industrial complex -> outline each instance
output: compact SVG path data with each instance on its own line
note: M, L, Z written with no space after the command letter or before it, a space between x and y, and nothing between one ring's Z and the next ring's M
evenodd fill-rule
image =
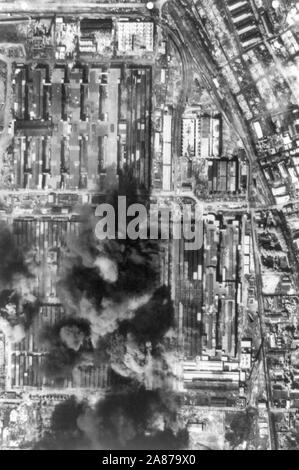
M147 2L64 2L43 2L35 9L32 2L0 2L0 264L0 360L0 449L47 448L49 436L56 442L55 411L66 404L102 414L93 419L99 428L99 442L90 444L90 432L76 422L87 448L113 448L103 428L124 422L108 412L114 399L118 411L132 392L150 394L152 400L164 393L175 396L177 421L187 430L188 441L181 445L185 449L239 450L298 449L299 411L299 65L298 3L290 0L178 0ZM170 215L170 237L147 241L148 225L140 216L134 227L137 237L127 241L119 225L110 239L98 241L95 230L99 212L103 218L111 206L117 215L117 197L126 195L131 205L128 215L130 224L135 213L154 202L161 236L163 214L178 212L183 237L175 237L174 215ZM144 426L144 439L168 432L178 440L177 423L168 429L170 418L167 414L162 432L152 421ZM123 437L121 450L140 445L133 435ZM200 231L200 246L190 250L188 246L196 230Z

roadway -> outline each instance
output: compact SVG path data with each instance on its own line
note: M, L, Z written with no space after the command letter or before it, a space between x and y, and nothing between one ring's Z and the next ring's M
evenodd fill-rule
M67 10L67 13L71 13L73 9L77 13L82 11L82 9L102 9L100 8L109 9L145 9L147 2L143 1L139 2L130 2L130 1L110 3L109 1L90 0L83 2L80 0L64 0L63 2L55 0L41 0L38 2L34 2L31 0L24 1L18 0L13 0L7 1L0 0L0 10L1 14L8 13L8 14L25 13L43 13L47 12L56 13L59 11L63 11Z
M167 199L178 198L190 198L200 205L206 208L206 210L211 210L227 212L238 212L243 211L244 213L248 213L251 211L255 213L262 211L271 211L273 210L282 211L291 204L299 204L299 199L293 199L283 204L262 204L252 207L248 201L243 201L229 200L225 202L215 201L205 201L198 198L196 196L193 192L187 191L183 191L177 188L173 191L167 191L157 190L159 191L152 190L152 197L158 197ZM0 189L0 194L2 192Z
M12 79L12 65L15 59L10 58L5 55L0 54L0 60L5 63L7 68L6 73L6 94L5 99L3 131L0 134L0 155L4 155L8 147L12 140L12 136L9 132L9 126L12 120L11 110L12 106L12 91L10 86ZM3 46L8 48L12 46L16 46L16 44L5 43ZM0 156L0 162L2 159Z

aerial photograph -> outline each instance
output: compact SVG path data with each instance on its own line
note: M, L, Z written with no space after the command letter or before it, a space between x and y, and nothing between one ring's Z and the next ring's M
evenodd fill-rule
M0 450L74 450L106 452L107 463L135 466L138 451L147 451L148 464L196 464L196 451L264 451L299 450L299 0L0 0ZM121 462L117 452L133 456Z

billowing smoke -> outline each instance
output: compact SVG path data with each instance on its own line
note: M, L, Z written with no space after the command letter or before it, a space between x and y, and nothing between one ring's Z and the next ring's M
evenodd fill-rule
M87 403L79 402L73 397L69 400L57 406L53 415L51 432L35 447L39 449L87 449L98 450L111 449L124 450L147 449L185 449L188 445L188 435L177 413L179 401L174 395L158 390L147 390L132 383L121 392L123 393L112 394L101 400L93 407Z
M90 340L95 363L99 364L99 359L104 357L115 372L120 373L120 369L115 363L122 363L123 357L117 358L116 337L126 350L127 368L122 368L121 375L138 379L144 384L144 373L139 373L149 362L151 355L158 356L158 344L162 342L164 334L173 326L173 308L168 289L159 287L160 247L158 240L140 240L120 239L100 241L96 238L95 229L98 219L90 207L83 207L81 211L82 222L78 236L71 236L67 241L67 246L64 253L64 264L61 270L58 285L59 296L65 311L65 322L73 322L74 318L84 320L90 327ZM86 351L82 346L79 332L74 343L73 323L68 330L67 323L59 334L59 344L57 344L57 329L53 327L54 334L47 337L55 343L49 347L56 354L49 354L48 365L53 361L53 367L48 367L53 375L57 366L56 355L62 353L68 364L79 364L80 354L84 363L86 359ZM127 196L127 203L136 202L134 184L129 180L122 189ZM117 220L117 197L120 193L116 192L107 196L107 201L114 206ZM58 367L59 377L63 368Z
M117 281L118 277L118 269L117 265L115 261L105 256L98 256L94 264L98 269L100 274L104 281L111 283L115 283Z
M92 337L92 343L96 348L100 338L117 330L121 321L130 319L134 317L139 307L146 304L149 300L150 296L145 294L145 295L138 297L126 298L121 302L116 302L109 298L103 298L102 300L100 309L96 310L89 300L85 298L81 299L80 306L81 317L89 321L91 325Z
M131 317L123 320L114 332L98 342L98 350L104 349L109 359L109 364L114 372L123 377L129 378L139 382L149 389L157 387L170 387L173 381L175 374L171 363L168 359L168 354L172 354L176 349L176 339L172 329L174 320L173 304L169 293L169 289L164 286L156 290L148 301L138 308Z
M96 449L159 448L179 448L187 442L177 422L176 410L178 403L171 391L177 378L176 362L177 340L174 331L174 309L169 287L160 285L160 242L156 240L115 240L99 241L95 235L95 226L98 221L88 208L82 208L83 221L79 235L68 240L64 255L65 260L58 284L59 296L65 311L64 320L57 325L47 329L44 336L50 351L46 360L45 371L52 378L59 380L76 373L76 369L83 365L93 366L108 365L112 375L109 394L95 406L72 401L72 411L76 418L69 429L58 430L54 415L51 437L40 443L41 448L92 448ZM115 202L116 193L109 201ZM166 396L160 390L166 390Z
M139 307L139 308L133 318L122 324L122 330L126 330L132 332L139 341L140 342L145 343L150 341L154 347L163 339L165 335L174 325L173 305L170 296L169 289L164 286L157 289L147 303Z
M28 277L30 273L25 261L24 257L21 251L16 244L12 233L8 226L4 222L0 222L0 257L1 261L0 268L0 285L2 289L6 288L15 282L18 277Z
M39 303L38 299L34 294L33 284L34 282L34 276L28 253L24 254L16 244L13 234L8 225L0 221L0 319L0 330L4 332L7 338L12 342L17 342L21 340L25 337L25 332L32 322L33 318L37 313L39 308Z
M16 343L22 341L25 337L26 334L24 326L20 324L12 325L9 322L9 321L4 318L0 317L0 331L2 331L7 339L11 342Z
M46 327L42 334L42 339L45 345L49 350L44 366L45 371L48 376L59 381L68 378L72 375L73 370L77 365L81 365L92 353L91 341L90 340L91 335L90 324L82 318L70 317L59 322L53 327Z
M73 326L67 325L60 329L59 335L61 340L63 344L67 346L68 348L78 352L83 345L84 339L85 339L85 335L83 331L76 325Z

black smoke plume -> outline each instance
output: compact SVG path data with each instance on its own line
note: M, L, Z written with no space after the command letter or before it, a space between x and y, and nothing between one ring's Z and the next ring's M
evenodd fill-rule
M39 300L32 291L32 282L34 278L29 260L28 253L22 251L16 244L13 233L8 225L0 220L0 328L11 342L17 342L25 337L25 332L31 324L33 319L39 310Z
M78 402L74 399L58 406L54 414L50 434L37 444L38 448L144 449L160 448L177 449L187 445L187 435L178 419L177 410L179 405L178 398L173 394L171 380L176 375L172 366L176 359L177 346L174 331L174 309L169 287L160 285L160 242L156 240L119 240L97 241L95 234L96 218L89 208L82 208L82 226L78 237L69 239L65 253L65 261L59 281L60 299L65 309L64 322L46 330L45 336L50 352L46 360L46 374L52 378L60 380L70 375L74 368L86 363L86 356L96 366L108 364L112 372L112 380L106 397L99 400L95 408L84 402ZM117 194L129 194L128 203L139 202L131 180L129 192L123 186L120 192L108 195L106 201L114 204L117 213ZM60 419L65 413L71 415L64 425Z
M130 332L142 343L151 342L153 347L161 342L168 330L174 326L174 315L173 304L170 295L169 288L162 286L155 291L149 302L139 308L136 312L135 316L130 320L122 322L119 329L122 333L126 332L126 333Z
M180 404L177 398L172 396L167 396L160 390L149 391L132 383L120 393L112 394L103 399L92 409L87 403L77 401L74 397L67 401L57 406L53 414L51 430L37 445L36 449L89 449L98 450L111 449L124 450L147 449L160 449L177 450L187 448L188 444L188 434L178 416L177 410Z
M5 287L10 285L14 280L17 275L20 275L28 277L30 273L22 252L17 246L12 233L8 226L4 222L0 222L0 261L1 259L0 268L0 283L1 287Z
M62 320L52 327L47 327L43 330L42 337L44 344L48 347L49 351L45 359L44 367L44 371L49 378L54 379L58 382L70 377L75 366L82 362L82 357L91 353L92 349L90 339L90 325L86 320L74 317L70 317Z
M100 241L96 238L95 229L98 220L95 216L94 209L84 206L81 210L82 221L78 236L68 238L64 256L64 264L61 270L58 285L59 296L65 310L65 322L73 322L73 318L82 319L89 324L95 364L99 364L100 358L104 357L109 360L112 355L116 361L117 353L121 354L121 348L114 348L117 341L127 350L127 359L130 354L141 357L141 368L145 359L147 342L151 342L154 349L162 340L164 335L173 325L173 308L168 288L159 286L159 270L160 242L156 240L114 240ZM47 372L53 378L56 369L59 379L64 369L69 372L72 365L80 365L80 354L85 362L85 349L67 351L71 349L65 344L57 343L57 331L54 325L52 335L47 331L48 342L51 352L47 360ZM108 194L105 201L113 205L117 214L117 196L126 195L128 204L140 201L140 194L132 178L122 178L119 191Z

